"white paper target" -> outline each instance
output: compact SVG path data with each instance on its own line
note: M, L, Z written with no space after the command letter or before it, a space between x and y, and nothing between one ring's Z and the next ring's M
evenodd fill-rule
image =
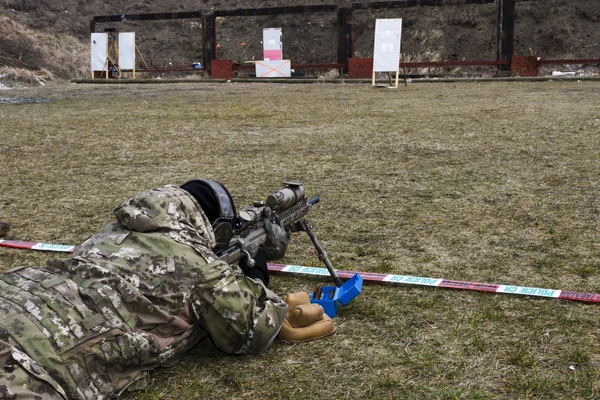
M108 33L91 33L91 71L102 71L106 69L106 64L108 49Z
M266 60L282 60L282 28L267 28L263 30L263 58Z
M131 70L135 69L135 32L129 32L127 33L119 33L119 40L118 44L119 52L119 68L122 70Z
M401 39L402 19L377 19L375 29L375 40L374 49L373 72L393 72L398 71L400 59Z

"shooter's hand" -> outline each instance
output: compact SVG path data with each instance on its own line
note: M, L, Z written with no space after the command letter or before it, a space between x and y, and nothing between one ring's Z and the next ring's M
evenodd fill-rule
M255 265L252 267L247 266L247 258L243 258L239 263L239 265L245 275L251 278L258 279L262 281L267 288L270 280L269 273L266 261L266 256L264 252L260 251L254 258Z
M287 231L279 225L267 220L265 222L265 228L267 232L267 238L262 250L266 253L266 260L272 261L283 258L287 249L290 237L290 232Z

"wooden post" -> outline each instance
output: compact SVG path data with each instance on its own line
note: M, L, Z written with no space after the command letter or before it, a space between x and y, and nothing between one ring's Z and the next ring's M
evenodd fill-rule
M141 59L143 64L151 77L152 79L153 77L153 76L151 72L150 73L149 68L142 55L137 46L136 44L135 46L135 50L136 50L138 55L139 55ZM135 74L135 71L134 72ZM135 79L135 76L134 77Z
M402 42L401 43L400 53L401 55L401 60L403 67L403 71L405 87L407 86L407 82L406 67L404 58Z
M90 20L90 33L95 33L95 26L96 24L94 20L92 20L94 19ZM95 71L91 68L92 79L95 79L94 72Z
M115 55L116 65L118 72L118 79L121 79L122 75L121 68L120 69L119 51L118 42L116 41L114 42L115 46Z
M496 30L496 60L499 61L501 60L501 49L502 27L502 4L503 0L497 0L497 7ZM498 70L501 70L501 66L498 66Z
M498 0L497 25L497 60L502 61L510 61L514 52L514 39L515 17L515 0ZM510 64L498 66L500 69L505 71L510 70Z
M338 45L338 63L344 64L343 71L344 73L348 73L348 59L354 57L354 48L352 28L352 8L338 8L337 13Z
M203 37L203 59L204 67L208 74L212 73L211 72L211 62L213 59L217 59L216 46L217 45L216 38L216 16L212 13L210 14L203 15L202 31Z
M108 52L106 56L105 64L105 73L106 79L109 79L110 56L111 52L114 42L111 42L110 46L109 44Z

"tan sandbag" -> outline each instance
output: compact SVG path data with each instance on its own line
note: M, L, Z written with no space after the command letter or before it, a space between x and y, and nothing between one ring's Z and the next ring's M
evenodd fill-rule
M310 298L308 293L304 292L299 292L295 293L290 293L284 296L283 299L288 305L288 310L292 310L293 309L297 306L303 304L310 304Z
M328 336L335 332L335 326L329 316L323 312L323 307L317 304L310 304L310 299L307 293L293 293L284 297L285 302L290 305L287 317L284 322L278 337L283 340L290 342L306 342Z
M297 328L301 328L306 327L319 321L323 319L324 312L323 307L317 304L301 304L288 312L287 319L292 327Z
M331 318L324 314L323 319L306 327L300 328L296 328L292 327L288 320L285 321L279 334L280 339L290 342L302 342L319 339L330 335L334 333L336 329Z

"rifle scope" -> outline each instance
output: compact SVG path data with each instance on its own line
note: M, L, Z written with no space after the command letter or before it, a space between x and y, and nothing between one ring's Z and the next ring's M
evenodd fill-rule
M303 186L299 183L295 182L287 182L287 187L276 192L268 196L267 200L267 204L274 210L285 209L295 204L304 198L304 190Z

